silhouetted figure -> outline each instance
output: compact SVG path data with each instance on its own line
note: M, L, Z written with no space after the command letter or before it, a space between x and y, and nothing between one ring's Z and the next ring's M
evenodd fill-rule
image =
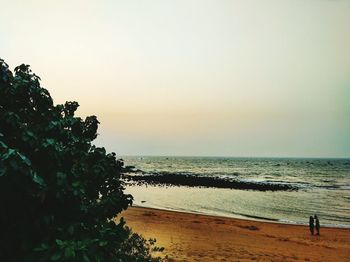
M314 218L311 216L310 215L309 222L309 228L312 235L314 235Z
M317 215L314 216L315 222L316 234L319 235L320 235L320 225L319 220L317 216Z

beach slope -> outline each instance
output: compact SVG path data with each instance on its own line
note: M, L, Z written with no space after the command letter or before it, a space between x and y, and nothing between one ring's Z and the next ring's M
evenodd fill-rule
M262 222L194 214L137 207L131 207L121 215L133 230L141 234L146 238L156 237L158 246L165 247L165 253L175 261L250 261L254 260L263 261L350 261L350 229L340 228L321 228L321 236L311 236L308 227L304 226Z

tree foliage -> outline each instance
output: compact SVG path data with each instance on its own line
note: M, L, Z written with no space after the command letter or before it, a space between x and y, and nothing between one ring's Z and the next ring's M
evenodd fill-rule
M78 107L78 102L67 102L63 105L55 105L48 91L40 86L40 78L31 71L29 66L23 64L15 68L13 74L9 69L7 64L0 58L0 222L0 261L153 261L150 255L155 241L147 241L130 230L122 219L116 223L111 219L132 204L132 196L123 193L123 185L120 179L123 162L116 159L115 153L107 153L104 148L93 146L92 141L97 137L98 120L94 115L82 119L74 115Z

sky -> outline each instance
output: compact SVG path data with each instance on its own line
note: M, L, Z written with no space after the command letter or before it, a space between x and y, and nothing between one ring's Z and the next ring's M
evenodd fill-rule
M0 56L13 68L22 63L30 64L34 72L42 78L41 84L50 91L55 103L78 101L80 105L78 116L96 115L101 123L96 144L120 155L240 156L315 157L350 157L350 0L197 0L163 0L93 1L1 0L0 33Z

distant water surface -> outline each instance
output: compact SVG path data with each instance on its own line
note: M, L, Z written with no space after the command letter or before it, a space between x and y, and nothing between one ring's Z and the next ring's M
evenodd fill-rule
M262 158L234 158L212 157L124 157L125 164L133 166L150 174L164 172L174 174L201 176L211 176L234 179L240 181L252 181L258 183L269 183L288 184L298 187L297 191L263 192L248 190L189 187L168 187L144 185L140 186L127 186L126 192L132 194L135 199L134 204L141 206L200 213L222 216L269 220L289 223L306 224L310 215L316 214L320 217L321 225L350 227L350 159Z

